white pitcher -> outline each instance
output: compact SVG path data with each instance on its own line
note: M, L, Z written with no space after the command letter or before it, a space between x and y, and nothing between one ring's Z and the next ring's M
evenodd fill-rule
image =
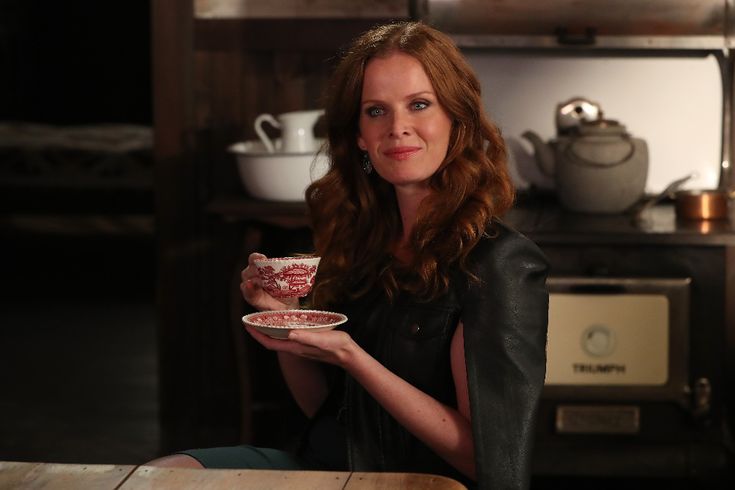
M316 141L314 137L313 128L318 118L324 114L324 110L309 110L307 111L296 111L284 113L275 117L270 114L261 114L255 119L254 128L258 136L264 145L268 152L272 153L276 151L275 145L262 128L262 123L267 122L281 131L281 145L278 151L286 153L311 153L318 150Z

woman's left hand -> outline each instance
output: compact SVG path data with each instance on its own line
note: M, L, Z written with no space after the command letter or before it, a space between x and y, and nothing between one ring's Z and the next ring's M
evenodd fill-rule
M247 331L264 347L278 352L279 360L302 361L295 371L302 373L308 371L307 367L319 367L318 362L328 363L342 368L358 383L403 426L463 473L473 478L475 473L473 441L466 378L464 373L463 327L460 323L452 341L452 370L458 393L458 407L449 406L439 401L392 372L356 344L348 333L338 330L322 332L311 332L303 330L292 330L287 340L273 339L246 325ZM292 393L298 388L300 397L296 398L305 413L310 416L317 411L326 396L326 387L322 392L300 379L286 378Z
M274 339L258 331L250 326L245 326L248 333L257 341L266 348L273 351L289 353L301 357L334 365L345 368L355 351L359 348L348 333L338 330L311 332L300 330L291 330L287 339Z

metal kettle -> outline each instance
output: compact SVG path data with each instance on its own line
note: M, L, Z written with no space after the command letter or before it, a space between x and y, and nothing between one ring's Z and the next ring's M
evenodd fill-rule
M557 193L562 205L570 210L580 212L610 214L624 211L637 202L644 194L648 171L648 148L645 140L632 137L627 131L625 126L616 121L602 118L602 112L596 120L582 120L565 134L545 143L534 131L525 131L522 136L532 143L534 150L536 163L542 172L554 178Z

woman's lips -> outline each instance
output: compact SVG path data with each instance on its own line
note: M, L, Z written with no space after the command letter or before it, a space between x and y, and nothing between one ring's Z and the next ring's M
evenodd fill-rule
M397 160L404 160L409 158L419 151L421 149L417 147L396 147L386 150L383 152L386 157L391 158Z

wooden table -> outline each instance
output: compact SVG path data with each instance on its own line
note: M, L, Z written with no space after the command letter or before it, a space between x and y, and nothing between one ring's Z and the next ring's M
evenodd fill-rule
M396 490L410 488L419 488L423 490L466 490L465 486L449 478L429 474L305 471L185 469L158 468L149 466L119 465L97 465L9 462L0 462L0 488L27 489L50 489L59 490L87 488L132 490L137 489L219 489L238 488L242 489L325 490Z

